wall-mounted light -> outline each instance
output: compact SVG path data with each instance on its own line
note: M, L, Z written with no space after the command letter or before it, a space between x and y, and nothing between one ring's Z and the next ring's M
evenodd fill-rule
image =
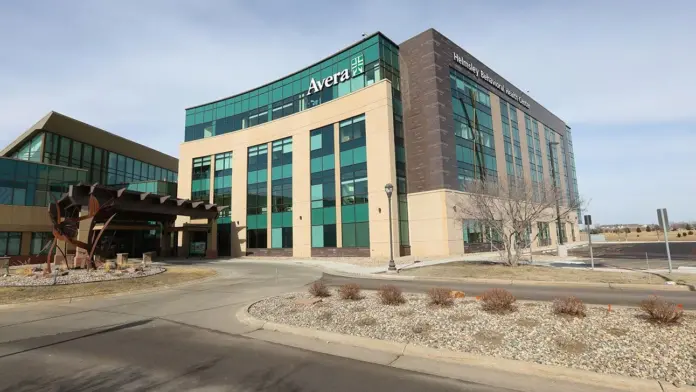
M378 213L381 213L381 208L378 208Z

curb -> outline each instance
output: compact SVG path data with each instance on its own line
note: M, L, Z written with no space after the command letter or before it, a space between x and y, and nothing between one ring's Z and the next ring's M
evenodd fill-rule
M551 381L568 382L586 385L590 387L613 388L620 391L643 392L663 392L673 385L656 380L642 379L619 375L612 375L583 370L494 357L441 349L436 349L418 345L349 335L282 324L257 319L249 313L249 309L255 304L264 300L259 300L244 306L236 313L238 321L246 325L259 329L289 334L320 340L324 342L345 345L360 348L381 351L386 353L465 365L490 370L500 370L518 375L541 377ZM696 388L688 386L682 386L679 390L695 392ZM436 376L439 374L429 373Z
M328 275L337 276L347 278L362 278L380 280L393 280L412 281L435 282L442 282L484 284L512 285L529 286L566 287L590 288L594 287L601 288L607 288L616 290L629 289L652 291L691 291L689 286L681 285L620 284L610 283L576 282L565 282L517 280L497 279L454 278L440 277L427 277L405 276L382 274L355 274L331 270L331 272L324 272Z
M220 277L219 273L216 271L215 275L205 278L183 282L178 284L162 286L157 288L152 288L120 292L108 294L89 295L75 296L57 299L41 300L0 304L0 309L7 309L28 306L50 305L54 304L58 305L63 304L69 304L75 301L91 299L109 298L135 294L145 294L163 291L170 289L175 289L195 284L204 283L208 281L216 279ZM56 287L54 286L34 286L37 287ZM13 286L16 287L33 287L31 286ZM87 282L90 283L99 283L97 282ZM160 274L155 274L155 276Z

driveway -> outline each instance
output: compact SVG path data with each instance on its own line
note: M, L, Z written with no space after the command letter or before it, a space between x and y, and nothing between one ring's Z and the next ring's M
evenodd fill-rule
M214 264L220 276L205 282L157 292L64 302L0 308L0 391L43 391L52 390L89 391L93 390L224 391L491 391L503 392L507 390L431 376L415 372L270 343L242 336L251 329L237 322L235 313L244 304L257 299L299 289L322 275L318 270L280 264L230 263Z

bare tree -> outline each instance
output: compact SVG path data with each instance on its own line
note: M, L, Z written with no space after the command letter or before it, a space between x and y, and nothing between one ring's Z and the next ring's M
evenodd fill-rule
M455 219L464 226L467 220L475 220L493 234L500 239L503 247L500 251L502 260L509 266L518 266L521 255L520 250L525 247L524 240L530 237L528 242L533 242L535 238L531 238L531 227L539 222L548 222L561 221L563 225L567 222L570 214L579 210L582 204L580 200L576 198L569 200L563 198L562 193L554 187L544 183L528 183L521 179L517 179L514 183L506 185L490 181L473 180L464 188L464 193L456 194L455 207Z

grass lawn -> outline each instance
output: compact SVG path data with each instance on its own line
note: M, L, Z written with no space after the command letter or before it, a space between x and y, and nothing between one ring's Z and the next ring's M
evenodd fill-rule
M214 276L216 272L208 268L168 266L165 272L155 275L137 278L78 284L54 286L24 287L0 287L0 304L5 304L76 297L112 294L143 290L173 285Z
M607 241L664 241L664 236L662 232L659 232L659 239L657 231L647 232L643 230L640 234L634 231L630 233L622 233L618 234L612 233L603 233ZM668 232L668 237L669 241L696 241L696 231L691 231L695 233L688 236L688 231L682 230L677 231L672 231ZM677 234L681 234L681 237L677 237Z
M584 270L569 268L558 268L538 266L525 266L509 267L501 265L466 262L463 261L400 271L402 275L430 277L519 280L538 281L571 282L615 283L636 284L664 284L665 280L655 275L633 272L611 272ZM682 280L686 283L692 284L696 283L696 274L675 274L670 275L672 280L677 281Z

